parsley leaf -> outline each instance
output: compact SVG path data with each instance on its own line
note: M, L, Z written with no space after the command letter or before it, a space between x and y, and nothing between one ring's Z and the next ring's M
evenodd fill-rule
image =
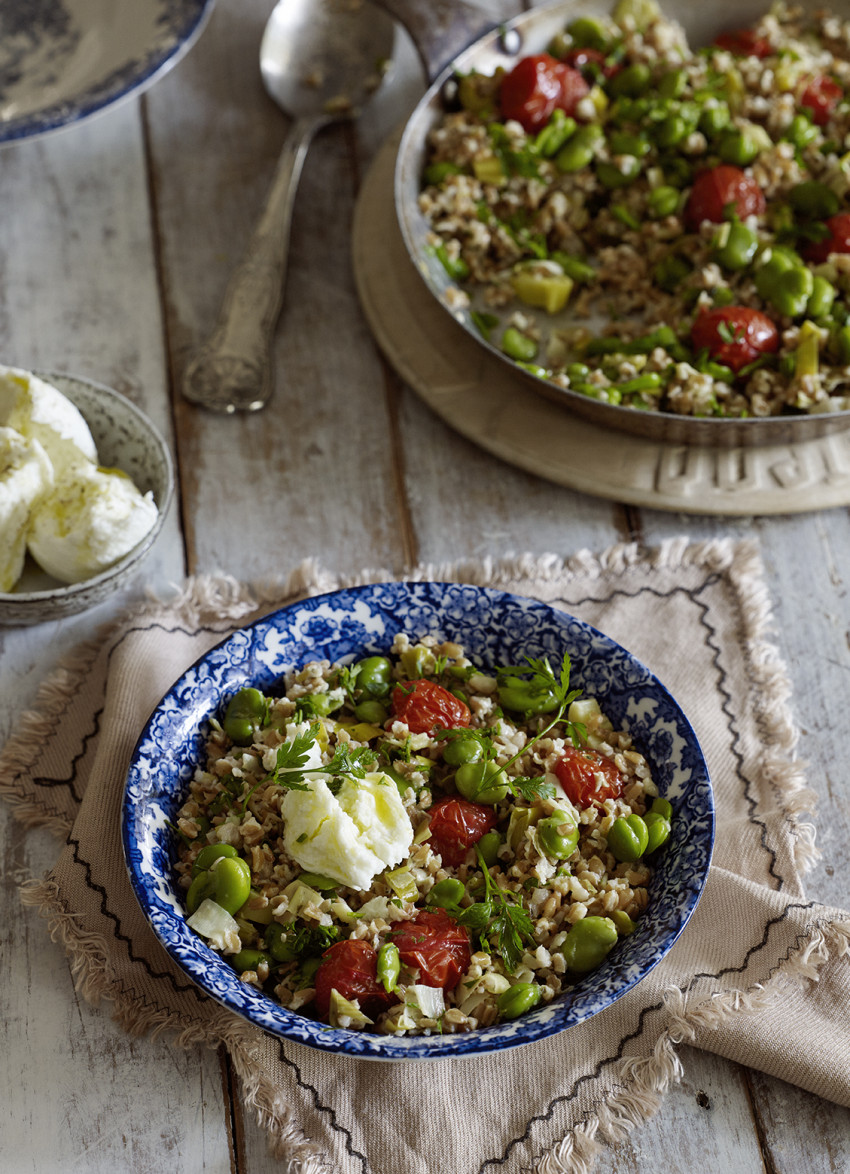
M319 722L313 722L309 727L278 747L275 769L263 780L295 790L310 790L305 780L308 774L321 774L329 776L328 785L333 794L337 794L346 778L362 779L377 760L377 754L369 747L355 747L345 744L339 744L329 762L316 767L309 767L310 752L316 741L321 727Z
M457 920L479 938L480 947L488 953L496 952L500 955L508 972L513 973L521 961L524 943L532 947L536 945L533 924L528 913L511 891L502 889L493 881L479 848L475 846L485 885L485 894L483 900L467 907Z

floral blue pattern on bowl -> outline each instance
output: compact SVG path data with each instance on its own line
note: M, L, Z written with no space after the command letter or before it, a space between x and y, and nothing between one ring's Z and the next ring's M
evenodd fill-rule
M49 0L5 0L0 7L0 144L30 137L73 125L146 88L176 63L199 36L214 4L211 0Z
M390 1061L471 1056L535 1041L570 1028L603 1010L641 980L668 953L694 911L707 878L714 837L713 795L703 755L687 718L664 686L626 650L582 621L552 607L527 598L465 584L417 582L375 584L314 597L274 613L238 631L196 662L171 688L154 711L134 750L122 811L122 834L126 861L134 891L154 931L169 954L204 991L266 1032L329 1052ZM232 968L187 927L173 869L177 846L168 825L182 801L196 765L204 758L204 723L220 710L222 699L248 683L273 693L281 675L313 659L352 661L365 653L389 650L395 633L405 631L413 638L429 634L463 643L468 656L482 666L520 662L525 655L546 656L559 663L566 650L572 659L571 683L596 696L616 728L627 728L651 764L659 789L675 806L673 831L650 881L650 903L632 936L621 941L602 966L546 1005L518 1019L463 1034L399 1037L334 1029L286 1009L241 980Z

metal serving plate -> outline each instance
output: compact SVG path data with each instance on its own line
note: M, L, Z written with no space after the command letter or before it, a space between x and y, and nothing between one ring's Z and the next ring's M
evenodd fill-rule
M518 57L543 51L553 35L577 15L604 15L611 11L608 0L562 0L555 4L535 9L482 35L437 73L406 124L397 156L393 195L403 239L413 264L438 302L468 333L475 343L512 368L516 376L541 394L593 423L653 440L681 444L731 448L792 443L815 439L850 427L850 412L825 412L808 415L739 419L685 417L654 411L639 411L594 400L526 372L483 337L473 322L469 309L449 308L445 293L453 283L427 243L429 228L418 207L428 134L444 114L443 90L454 74L474 70L491 74L499 65L510 69ZM709 43L721 30L741 27L759 17L767 7L766 0L718 0L709 4L694 4L692 0L661 0L665 14L683 24L692 45ZM445 62L447 49L451 44L452 14L457 15L456 36L469 36L469 5L435 4L442 14L441 37L437 51ZM414 39L422 35L423 27L415 18L420 14L416 0L384 4L405 22ZM436 56L419 46L427 71L433 67ZM833 10L847 14L847 0L837 0Z

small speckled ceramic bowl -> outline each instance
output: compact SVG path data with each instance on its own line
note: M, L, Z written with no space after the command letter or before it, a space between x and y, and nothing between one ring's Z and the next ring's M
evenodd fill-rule
M78 613L100 603L132 577L159 534L173 494L174 478L171 456L164 439L145 414L123 395L103 385L65 374L36 372L38 376L54 386L77 406L91 429L101 465L120 469L130 476L142 493L152 492L158 511L158 520L142 542L123 558L95 577L73 584L62 584L40 570L28 559L21 580L13 592L0 594L0 626L21 626L59 619Z

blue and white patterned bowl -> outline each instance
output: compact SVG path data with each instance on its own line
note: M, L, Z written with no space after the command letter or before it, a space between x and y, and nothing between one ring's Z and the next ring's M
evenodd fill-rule
M131 883L151 926L168 953L205 992L267 1032L326 1051L364 1058L404 1060L473 1056L542 1039L587 1020L619 998L661 961L683 930L697 904L708 874L714 834L714 806L706 765L690 723L665 687L627 651L593 628L566 613L527 598L464 584L422 582L369 585L319 596L282 609L233 634L192 666L172 687L154 711L136 747L130 767L122 813L123 844ZM460 642L478 664L491 666L546 654L558 663L566 650L572 659L571 683L596 696L616 728L627 728L651 764L660 790L677 810L672 833L650 883L650 904L633 935L622 941L601 967L551 1003L518 1019L468 1033L429 1037L391 1037L331 1028L289 1011L240 980L234 971L187 927L173 871L177 844L168 826L185 795L195 766L204 756L204 725L228 694L249 683L272 692L283 673L312 659L353 660L366 653L388 650L400 630L414 637L430 634Z
M0 145L71 126L145 89L173 66L197 39L213 6L213 0L75 0L71 5L55 0L5 0L0 7Z

